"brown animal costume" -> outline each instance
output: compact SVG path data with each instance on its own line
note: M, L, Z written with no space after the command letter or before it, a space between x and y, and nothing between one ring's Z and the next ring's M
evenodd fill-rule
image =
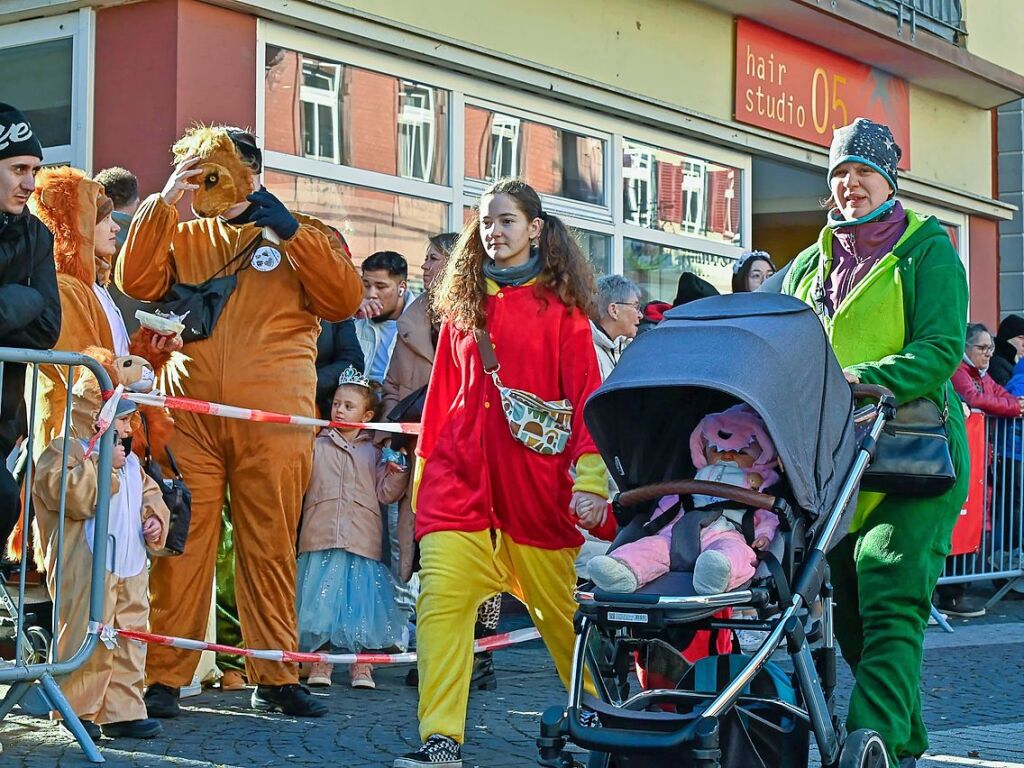
M58 286L63 318L60 335L53 349L70 352L82 352L89 347L100 347L120 356L129 353L145 358L158 373L171 355L153 349L151 341L155 334L146 329L138 329L125 350L117 348L111 317L100 299L111 279L111 265L95 253L93 240L96 224L111 212L112 204L100 184L89 179L83 171L63 166L41 169L36 179L36 188L29 202L31 209L53 234ZM48 444L62 429L68 385L67 368L41 365L34 422L34 458L38 458ZM160 456L173 428L171 419L164 409L143 407L139 409L148 420L154 456ZM20 519L9 541L12 555L19 558L23 523ZM141 457L146 445L141 434L133 443L133 448Z
M157 561L152 572L153 632L202 639L207 625L223 503L229 487L236 554L236 596L244 642L248 648L296 649L296 533L303 493L311 470L313 429L296 426L250 422L179 412L171 445L193 497L189 545L183 556ZM209 338L186 345L179 393L197 399L308 416L314 416L316 341L320 317L335 322L352 316L362 296L361 281L337 240L320 221L296 215L301 225L293 237L274 246L281 258L238 270L236 287ZM126 294L142 300L159 300L174 282L198 284L216 273L264 232L252 223L230 223L219 216L253 190L252 174L223 126L191 129L173 148L176 160L197 155L204 173L192 180L199 184L191 202L198 219L180 223L177 210L155 194L143 203L132 222L118 266L117 282ZM149 682L177 688L191 681L199 654L160 646L151 649L147 673ZM297 682L296 665L246 660L249 682L265 685L284 685Z
M87 633L92 561L91 522L95 512L99 479L97 472L98 451L85 458L86 444L94 429L102 398L96 379L88 372L79 376L73 388L71 435L54 438L38 459L32 492L35 515L33 522L37 562L43 565L51 598L56 589L57 535L63 450L67 443L67 476L61 598L58 639L58 658L68 660L80 647ZM142 522L152 516L160 518L163 529L159 542L145 548L155 555L165 545L169 514L157 484L143 472L137 458L132 456L121 471L115 471L105 480L111 484L110 518L104 610L104 622L122 628L146 631L149 613L148 576L141 539ZM60 682L64 694L80 718L102 724L141 720L148 716L143 697L146 646L122 640L114 651L98 646L83 666ZM115 383L118 375L107 350L91 349L84 352L102 359ZM133 546L128 537L139 537Z

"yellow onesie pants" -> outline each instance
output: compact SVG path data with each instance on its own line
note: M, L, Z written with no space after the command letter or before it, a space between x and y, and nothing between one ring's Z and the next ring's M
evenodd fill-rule
M417 625L420 737L425 741L431 734L443 734L463 744L473 658L473 630L479 604L496 593L509 592L525 604L552 657L563 685L569 685L575 637L572 622L576 606L572 596L576 580L574 563L578 548L550 550L518 544L498 532L436 531L420 539L421 589L417 605ZM587 691L594 695L593 686L588 682Z

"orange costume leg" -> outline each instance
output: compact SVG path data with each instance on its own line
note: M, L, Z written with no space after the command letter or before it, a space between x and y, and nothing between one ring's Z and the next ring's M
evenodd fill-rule
M313 433L311 429L274 424L234 421L227 425L230 446L228 470L235 552L235 592L244 643L247 648L297 650L296 583L297 556L296 541L303 495L310 476ZM247 677L252 684L283 685L297 682L298 665L246 659Z
M121 638L116 649L111 652L103 648L99 650L111 656L111 674L103 699L103 704L95 719L96 724L113 723L145 719L148 715L143 698L143 687L147 650L145 645ZM147 593L149 577L145 570L138 575L117 581L113 624L116 628L146 631L149 615L149 605Z
M221 513L225 497L227 475L223 455L217 441L223 429L223 419L180 412L176 416L176 428L172 448L185 481L192 493L191 524L185 552L178 557L164 557L154 560L150 576L151 628L155 633L202 640L207 626L212 596L211 588L222 521ZM155 645L149 649L146 665L147 684L157 683L173 687L181 687L191 682L200 657L199 653Z

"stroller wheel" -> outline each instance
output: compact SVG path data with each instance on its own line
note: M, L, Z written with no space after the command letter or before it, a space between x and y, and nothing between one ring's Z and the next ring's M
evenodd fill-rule
M37 626L32 626L25 629L25 635L28 642L24 650L26 664L38 664L47 663L51 640L50 633L44 628Z
M849 734L842 747L836 768L887 768L888 760L885 746L883 740L876 732L866 729L860 729Z

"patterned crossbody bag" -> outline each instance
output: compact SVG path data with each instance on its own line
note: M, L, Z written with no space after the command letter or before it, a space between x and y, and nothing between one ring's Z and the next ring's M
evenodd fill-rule
M564 452L571 434L573 404L567 399L556 401L546 401L527 391L510 388L503 385L498 375L500 368L493 345L485 329L476 330L475 336L485 373L490 375L499 393L505 417L514 438L528 448L543 455L556 455Z

